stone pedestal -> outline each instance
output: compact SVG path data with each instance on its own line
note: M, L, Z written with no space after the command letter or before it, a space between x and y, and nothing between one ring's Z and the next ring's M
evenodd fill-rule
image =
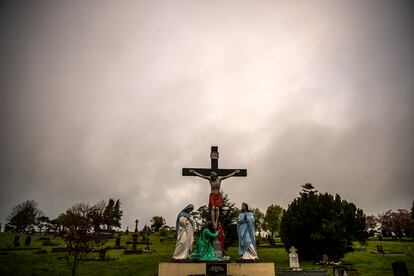
M294 270L290 270L278 269L277 271L277 275L280 276L329 276L329 273L324 269L312 269Z
M182 276L199 275L197 276L206 275L221 275L244 276L274 276L275 272L274 263L217 263L217 269L211 269L212 267L214 268L215 263L159 263L158 274L160 276ZM208 267L210 271L206 271ZM226 270L226 274L222 273ZM221 269L222 266L226 266L225 267Z

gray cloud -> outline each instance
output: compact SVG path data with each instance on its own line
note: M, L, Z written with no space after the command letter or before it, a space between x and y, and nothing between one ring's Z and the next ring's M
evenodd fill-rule
M310 181L322 192L337 193L372 214L392 208L409 208L414 194L411 182L414 176L411 168L413 152L413 39L413 6L409 1L389 2L330 1L285 3L272 1L257 3L242 2L208 3L185 1L171 2L96 2L62 3L42 1L32 4L15 2L3 4L1 32L5 39L1 46L1 121L0 218L3 222L12 206L26 199L35 199L51 218L78 201L94 202L111 197L120 198L124 212L123 227L130 226L136 217L146 224L153 215L164 215L172 225L177 212L190 202L198 206L206 203L209 186L204 180L180 175L182 166L209 167L209 147L218 144L221 155L220 166L227 168L248 168L248 177L225 180L223 190L238 204L245 201L264 210L269 204L276 203L285 207L298 193L302 184Z

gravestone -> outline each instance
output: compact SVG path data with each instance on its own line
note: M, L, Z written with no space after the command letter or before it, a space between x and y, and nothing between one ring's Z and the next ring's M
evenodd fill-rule
M139 220L137 218L135 221L135 228L134 233L137 233L138 231L138 224Z
M25 240L25 246L30 246L31 242L31 236L27 236Z
M128 249L124 250L124 254L142 254L142 249L137 249L137 247L138 241L137 243L138 234L134 233L132 236L133 241L132 242L132 249ZM128 245L131 242L127 242Z
M392 263L392 267L394 275L395 276L408 276L408 270L406 264L407 263L401 262L394 262Z
M105 260L106 258L106 249L104 248L102 249L100 249L99 252L99 260Z
M297 250L294 246L292 246L289 251L290 251L289 258L289 262L291 270L292 269L298 269L300 267L299 264L298 254L297 253L296 254Z
M377 245L376 248L377 248L377 252L381 254L385 253L383 249L382 245Z
M134 233L132 236L133 239L132 250L137 250L137 239L138 235Z
M328 255L324 254L322 256L322 261L320 261L324 264L328 264L329 262L329 260Z
M19 247L20 243L19 238L20 240L20 236L18 235L17 234L14 238L13 242L13 246L15 247Z
M358 274L357 270L354 269L353 270L351 265L347 265L343 264L344 265L335 265L333 268L333 272L334 276L357 276Z
M115 247L119 248L121 245L121 238L119 234L116 239L116 242Z

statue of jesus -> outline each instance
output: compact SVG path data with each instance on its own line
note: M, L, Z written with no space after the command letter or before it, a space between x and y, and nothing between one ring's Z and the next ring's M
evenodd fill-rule
M211 192L209 198L209 206L211 217L213 224L216 229L219 221L219 209L222 205L222 201L220 192L221 182L223 180L231 177L240 172L240 170L236 170L232 173L229 174L225 176L218 176L216 172L212 171L209 176L204 175L199 173L192 169L188 172L192 173L197 176L208 180L210 184L211 188Z

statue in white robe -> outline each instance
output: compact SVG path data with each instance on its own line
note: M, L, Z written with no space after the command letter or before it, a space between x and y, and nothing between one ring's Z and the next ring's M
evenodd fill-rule
M250 212L246 203L242 203L242 211L239 215L238 220L237 229L239 240L239 251L240 259L245 260L258 260L258 257L256 249L255 228L255 220L253 216L252 212Z
M191 215L191 211L195 208L192 204L190 204L186 207L178 214L176 224L177 234L177 238L175 250L172 259L175 260L184 260L188 259L190 254L192 250L192 245L194 241L194 234L195 222Z

